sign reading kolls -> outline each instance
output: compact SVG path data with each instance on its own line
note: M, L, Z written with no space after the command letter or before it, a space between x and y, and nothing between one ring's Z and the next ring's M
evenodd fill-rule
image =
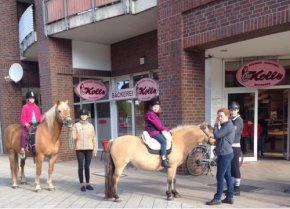
M155 80L148 78L143 78L137 82L135 86L136 92L136 96L138 100L143 101L148 101L155 97L158 93L158 89L159 90L157 82Z
M98 100L104 97L107 93L107 89L103 82L99 80L85 80L83 81L82 81L76 86L74 90L77 95L83 99L90 100Z
M237 72L236 74L236 78L239 82L241 84L244 86L249 87L261 88L275 85L277 84L284 79L285 75L285 70L283 66L278 63L274 61L268 60L256 60L258 61L253 61L248 63L240 68Z

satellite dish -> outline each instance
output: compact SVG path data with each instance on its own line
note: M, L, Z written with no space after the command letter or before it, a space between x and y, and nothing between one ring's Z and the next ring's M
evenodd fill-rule
M9 69L9 75L10 79L16 83L17 83L22 79L23 75L23 70L22 66L18 63L15 63L11 65Z

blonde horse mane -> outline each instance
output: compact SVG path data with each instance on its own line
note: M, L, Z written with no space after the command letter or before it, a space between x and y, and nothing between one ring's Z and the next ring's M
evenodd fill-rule
M178 126L171 129L171 132L175 132L181 130L181 129L192 128L199 126L200 125L178 125Z
M51 130L52 129L56 114L56 107L57 105L56 104L48 110L45 114L45 120L47 124L49 130Z

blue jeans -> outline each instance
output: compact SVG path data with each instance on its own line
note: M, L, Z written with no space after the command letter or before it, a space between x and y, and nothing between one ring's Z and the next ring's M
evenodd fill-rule
M226 194L227 198L233 198L233 194L234 186L232 181L231 172L231 162L233 158L233 153L231 153L227 155L219 155L217 161L217 173L216 177L217 181L217 191L215 195L214 194L214 199L219 200L221 199L223 193L224 179L226 180L227 188L227 192Z
M155 138L161 145L161 156L166 156L166 147L167 145L165 137L161 134L157 134L152 137Z

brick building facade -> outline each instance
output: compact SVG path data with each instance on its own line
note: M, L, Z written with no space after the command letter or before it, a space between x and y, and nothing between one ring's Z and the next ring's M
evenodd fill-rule
M204 0L200 1L186 0L182 1L170 0L159 0L156 6L156 28L149 31L108 44L111 55L110 59L111 69L107 70L78 68L74 66L74 50L73 43L77 40L77 36L72 35L65 39L53 34L46 36L42 1L34 1L36 32L37 30L37 62L21 61L19 53L18 23L20 16L27 4L15 1L6 1L1 3L0 10L1 14L0 27L6 30L1 31L0 60L1 71L0 86L0 93L2 97L0 101L0 117L2 136L5 128L12 123L18 122L22 104L21 87L39 87L41 92L42 112L46 111L58 100L68 99L71 106L75 103L73 89L73 77L89 77L114 79L121 76L151 71L156 73L159 81L160 95L163 110L162 119L167 127L173 127L179 124L199 123L207 119L206 114L206 69L207 56L206 51L212 48L273 34L290 31L290 0L256 0L252 1L244 0L237 1L233 0ZM14 62L21 63L25 71L24 76L20 84L5 81L4 77L8 75L9 66ZM61 136L62 144L60 159L64 160L74 158L74 152L68 149L68 131L64 130ZM146 61L144 65L140 65L139 60L143 56ZM71 115L75 115L73 107ZM109 35L111 31L104 31ZM117 22L119 17L115 17Z

